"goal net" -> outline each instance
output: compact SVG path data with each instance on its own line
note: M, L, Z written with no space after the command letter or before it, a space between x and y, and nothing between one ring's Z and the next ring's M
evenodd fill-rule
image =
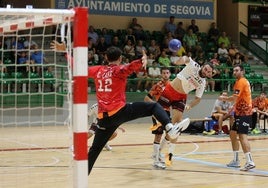
M81 129L74 127L72 122L78 118L72 116L79 113L73 111L79 109L79 104L74 108L73 101L73 74L79 74L80 67L72 69L72 62L71 55L78 56L79 50L73 50L73 29L76 30L74 20L79 9L65 10L41 9L23 9L1 8L0 13L0 128L0 187L18 187L22 188L45 187L85 187L86 183L86 161L83 165L75 163L77 151L81 153L81 149L77 149L77 144L73 144L79 142L72 137L79 137L80 134L74 134L75 131L80 132L85 131L85 126ZM67 47L65 51L59 51L52 49L50 45L52 41L64 42ZM84 160L87 146L83 146L83 156ZM81 85L76 86L76 91L80 89L83 93L84 88L79 88ZM79 173L85 174L79 178L78 173L79 169L83 171ZM81 154L77 153L78 161L81 161ZM83 109L87 108L86 104L83 104ZM81 144L86 144L83 140ZM78 179L82 177L84 180ZM86 17L83 19L87 21Z

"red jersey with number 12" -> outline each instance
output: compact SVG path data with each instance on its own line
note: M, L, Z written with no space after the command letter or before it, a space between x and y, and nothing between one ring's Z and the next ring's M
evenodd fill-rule
M88 77L93 78L95 83L96 89L96 93L98 104L98 113L106 112L110 112L115 110L119 110L121 108L126 105L126 97L125 93L127 81L127 77L132 73L140 69L142 65L142 60L136 60L126 65L118 65L112 64L105 66L93 66L88 68Z

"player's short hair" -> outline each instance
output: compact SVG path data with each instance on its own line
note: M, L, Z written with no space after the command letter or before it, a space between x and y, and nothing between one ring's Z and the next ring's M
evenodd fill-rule
M244 66L239 64L236 65L235 64L233 68L238 67L239 67L241 71L244 71Z
M106 50L107 61L108 60L110 62L116 61L121 57L122 53L122 52L118 47L112 46L110 47Z
M170 68L168 67L162 67L161 70L161 72L165 70L171 71L170 70Z

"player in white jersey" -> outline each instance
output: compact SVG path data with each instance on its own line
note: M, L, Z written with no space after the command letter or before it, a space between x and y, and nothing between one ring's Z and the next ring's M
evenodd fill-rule
M89 139L94 135L98 125L97 124L98 119L97 121L98 111L98 104L96 104L98 103L94 104L89 108L88 115L90 119L91 117L92 122L88 132L88 139ZM113 150L112 149L112 148L108 143L105 145L105 149L107 149L109 151ZM111 136L109 140L110 140L114 139L117 135L117 131L115 131L112 136ZM120 127L117 129L119 129L123 132L125 132L125 129Z
M214 66L210 63L206 63L201 66L196 62L189 57L183 56L174 63L177 65L186 65L169 84L167 84L165 88L158 101L165 109L172 108L171 115L172 113L172 123L181 122L184 110L189 110L195 106L199 103L204 92L206 84L206 78L212 78L214 71ZM195 98L186 105L187 94L195 89ZM171 163L171 160L173 151L169 151L168 161L167 159L165 164ZM161 143L161 148L163 148L169 141L165 139ZM175 143L174 141L171 142ZM174 146L173 149L174 151Z

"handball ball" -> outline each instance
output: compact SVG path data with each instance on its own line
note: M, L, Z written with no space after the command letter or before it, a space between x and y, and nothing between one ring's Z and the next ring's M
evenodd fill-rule
M169 50L172 52L176 52L180 49L181 45L181 41L177 39L172 39L171 41L170 39L169 46Z

